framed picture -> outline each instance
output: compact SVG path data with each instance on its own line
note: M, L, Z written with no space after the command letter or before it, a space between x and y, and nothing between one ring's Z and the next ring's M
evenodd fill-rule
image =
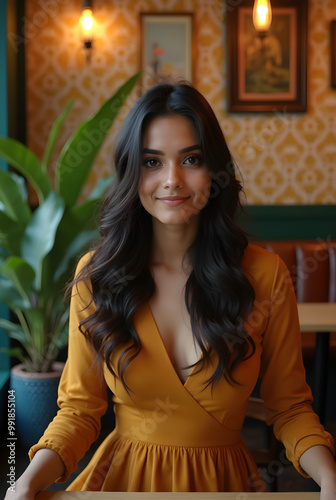
M192 29L193 15L190 13L176 14L140 13L141 25L141 43L140 66L143 72L142 79L142 83L145 89L149 88L158 83L171 80L182 79L192 83L193 77L193 63L194 55L192 39Z
M331 21L331 85L332 87L336 87L336 20L332 20L334 21Z
M299 112L306 111L307 91L307 0L271 0L272 16L271 26L264 36L260 36L255 29L252 20L253 0L242 0L238 6L232 7L232 1L227 0L231 6L228 5L228 37L229 111L236 112L269 112L276 111L289 112Z

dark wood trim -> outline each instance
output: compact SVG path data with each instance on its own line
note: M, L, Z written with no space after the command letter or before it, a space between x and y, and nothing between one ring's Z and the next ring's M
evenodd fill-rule
M26 140L26 79L25 48L26 44L25 31L25 0L11 0L7 5L7 49L8 71L7 77L8 85L8 136L16 139L25 144Z
M332 20L334 21L331 21L331 48L330 52L331 62L331 86L336 88L336 20Z

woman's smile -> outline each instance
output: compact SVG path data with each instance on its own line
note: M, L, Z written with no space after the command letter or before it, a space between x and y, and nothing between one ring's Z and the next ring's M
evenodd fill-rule
M187 201L190 197L172 196L168 196L170 197L162 197L157 199L168 206L173 207L180 205Z

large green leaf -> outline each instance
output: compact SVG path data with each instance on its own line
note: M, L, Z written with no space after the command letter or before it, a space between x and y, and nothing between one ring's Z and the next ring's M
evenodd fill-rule
M22 194L15 180L6 172L0 169L0 199L4 206L6 211L7 215L17 223L18 221L20 225L25 225L29 221L31 217L31 212L29 207L22 197ZM1 225L0 230L1 232Z
M24 227L15 226L12 221L11 225L7 225L7 232L2 232L0 229L0 255L20 255L21 251L21 242L24 232ZM8 220L4 223L4 214L0 213L0 226L4 227L8 222Z
M4 254L3 249L14 255L20 255L21 247L21 240L26 226L31 218L31 211L27 201L27 191L24 178L18 175L12 173L8 174L0 170L1 183L0 188L1 193L0 198L4 200L6 204L0 201L0 254Z
M4 158L8 163L14 167L30 181L36 190L40 204L46 198L51 190L51 183L48 175L42 170L40 161L38 159L25 145L11 138L2 138L0 140L0 156Z
M6 235L10 232L12 231L14 222L13 219L8 216L7 211L4 206L5 205L0 204L0 235Z
M43 352L45 341L45 327L46 329L45 321L45 317L44 313L41 309L37 308L31 308L33 309L26 310L24 314L31 333L32 341L33 341L34 349L38 354L39 358L43 356Z
M88 198L88 200L94 200L98 201L102 196L107 189L113 182L114 176L112 175L110 176L101 178L97 183L93 190L91 192Z
M26 183L26 179L21 175L17 174L13 172L10 172L10 175L17 185L23 201L26 202L29 206L28 197L28 191Z
M96 114L81 124L65 145L62 150L58 161L56 175L56 183L58 191L64 199L68 206L74 206L86 180L94 160L103 142L108 131L121 107L134 86L139 77L139 73L131 78L109 99L103 104Z
M34 270L36 274L36 285L37 289L40 287L42 266L44 257L50 252L54 244L55 236L59 223L62 218L64 211L64 202L60 196L53 192L51 192L43 204L36 209L34 213L31 221L26 228L22 242L22 257Z
M0 318L0 328L3 328L7 333L9 337L16 340L22 344L22 345L26 345L29 341L26 336L20 324L14 323L10 321Z
M23 351L22 349L18 347L13 347L15 348L0 348L0 352L5 353L9 356L14 358L18 358L23 364L26 360L25 356L23 355Z
M22 297L18 292L14 284L10 280L0 278L0 302L2 302L14 312L16 312L16 309L26 310L30 308L31 306L30 302Z
M82 203L71 208L66 208L62 219L59 225L56 236L54 246L45 262L43 271L44 277L43 288L47 291L49 287L53 287L56 280L54 278L56 271L60 277L59 270L60 265L64 268L64 258L71 266L71 262L67 260L66 255L73 242L82 232L93 231L95 225L92 217L97 209L97 200L87 200ZM81 248L78 248L78 254L81 253ZM92 240L96 235L92 233ZM86 239L85 245L89 242Z
M1 237L0 239L0 263L10 255L10 253L7 249L2 246L1 245ZM1 311L1 306L0 309Z
M64 273L68 272L70 266L76 256L80 255L88 244L95 238L99 235L98 231L88 231L86 232L81 232L71 243L67 248L64 256L61 262L54 275L54 281L57 282L61 278ZM69 279L69 277L66 278Z
M55 146L60 130L70 111L75 101L71 100L66 106L61 115L57 118L52 127L48 137L48 141L42 161L41 166L43 171L46 173L48 172L49 162Z
M13 333L17 332L22 331L22 329L20 325L16 323L14 323L8 320L1 318L0 319L0 327L9 332L13 332Z
M57 335L54 335L51 342L49 348L49 352L51 356L54 350L58 351L67 345L68 341L68 328L64 328L58 332L57 331Z
M76 224L79 230L78 232L84 229L92 229L96 226L95 219L96 213L98 209L98 200L89 198L77 206L76 205L66 211L64 219L62 223L67 226L68 233L71 229L71 224Z
M24 261L19 257L9 257L5 262L0 265L0 274L7 279L13 283L16 289L22 297L28 301L30 296L31 288L35 278L35 273L31 266Z
M53 339L53 343L57 349L61 349L67 345L68 339L68 329L66 328L61 331L60 332L58 336Z

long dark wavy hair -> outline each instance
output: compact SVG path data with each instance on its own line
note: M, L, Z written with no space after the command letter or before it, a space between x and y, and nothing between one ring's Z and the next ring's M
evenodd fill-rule
M231 372L240 362L254 354L255 345L244 329L244 322L254 303L254 289L242 271L242 260L247 243L247 237L235 221L240 202L241 185L236 177L234 163L214 112L204 97L194 88L187 84L160 84L149 90L137 101L125 120L114 150L115 179L102 204L100 218L100 241L87 264L81 271L72 285L82 280L89 280L96 311L81 322L79 328L92 344L100 359L105 362L110 371L120 378L125 388L129 389L125 381L125 369L141 350L141 343L133 324L134 315L155 293L155 285L149 266L152 237L152 219L142 206L138 194L142 168L142 139L145 128L154 117L176 114L189 118L197 130L205 162L212 177L209 201L200 213L198 234L186 255L193 266L185 287L185 303L190 316L193 335L202 352L199 369L209 362L212 351L217 354L218 363L206 384L216 384L223 376L231 383L235 382ZM122 348L115 371L110 362L112 353L118 348Z

